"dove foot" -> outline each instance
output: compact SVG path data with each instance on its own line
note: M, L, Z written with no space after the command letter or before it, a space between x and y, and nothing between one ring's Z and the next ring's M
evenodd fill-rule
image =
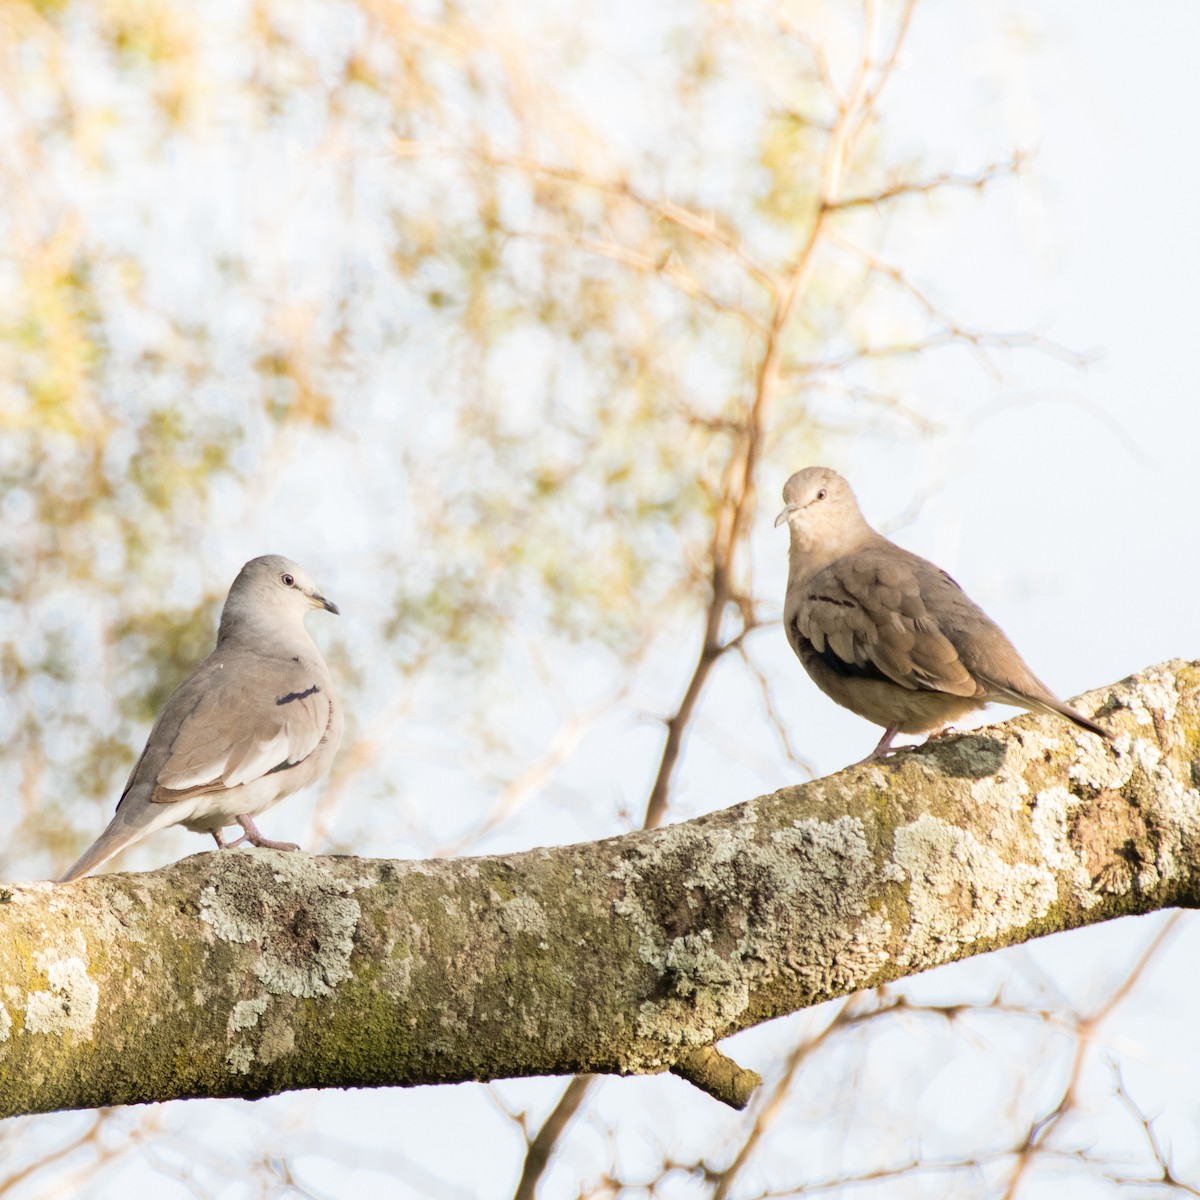
M898 727L893 725L887 727L876 747L864 758L860 760L861 764L877 761L889 757L891 750L891 744L898 731Z
M249 815L243 815L236 818L239 824L245 831L242 838L229 845L237 845L244 841L248 841L252 846L285 851L299 850L298 844L278 841L267 838L262 835Z

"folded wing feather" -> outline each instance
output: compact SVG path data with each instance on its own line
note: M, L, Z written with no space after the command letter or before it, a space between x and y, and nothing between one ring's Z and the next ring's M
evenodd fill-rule
M284 767L301 762L317 748L328 725L330 710L329 696L298 666L295 671L278 671L246 687L220 686L207 693L203 701L182 722L156 778L151 800L158 803L173 802L190 795L243 785Z
M914 557L911 562L881 561L869 552L835 562L810 581L796 611L797 630L821 652L826 647L845 663L861 668L872 666L893 682L906 689L939 691L966 697L976 695L980 690L950 637L927 608L922 585L956 586L951 581L922 579L922 568L937 570Z

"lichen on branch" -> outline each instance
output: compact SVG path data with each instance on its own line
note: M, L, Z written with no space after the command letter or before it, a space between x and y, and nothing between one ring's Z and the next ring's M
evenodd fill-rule
M1059 720L1030 716L934 743L675 825L598 842L488 858L404 862L259 851L200 854L152 873L7 886L0 896L0 1115L202 1096L259 1096L296 1088L401 1085L546 1074L675 1072L730 1104L744 1105L757 1078L715 1049L715 1042L763 1020L946 962L1063 929L1196 900L1200 865L1200 798L1191 775L1200 737L1200 665L1175 661L1088 695L1079 702L1118 734L1112 748Z

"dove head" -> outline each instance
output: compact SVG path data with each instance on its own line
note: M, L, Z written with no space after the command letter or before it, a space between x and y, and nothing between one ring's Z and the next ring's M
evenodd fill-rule
M283 629L303 628L303 617L315 607L338 615L339 607L320 594L303 568L290 559L275 554L254 558L245 564L232 584L222 612L218 641L234 636L248 635L258 639Z
M785 506L776 519L776 526L787 521L793 550L807 557L819 557L828 563L854 550L876 535L863 517L853 492L846 480L835 471L824 467L810 467L793 474L783 486Z

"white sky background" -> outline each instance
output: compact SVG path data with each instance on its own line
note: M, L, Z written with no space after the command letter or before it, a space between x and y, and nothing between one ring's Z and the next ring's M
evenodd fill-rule
M1018 146L1033 153L1029 173L978 200L949 205L935 236L908 241L903 217L892 232L907 265L954 312L990 329L1036 329L1068 347L1100 354L1083 372L1030 352L1011 358L1011 380L997 385L956 351L927 358L918 385L951 419L959 396L994 396L990 418L930 441L845 440L829 456L857 488L866 516L884 526L906 510L916 489L932 489L917 518L892 536L945 566L1005 629L1046 683L1064 696L1107 683L1166 657L1195 657L1200 568L1193 534L1200 425L1192 353L1198 319L1200 177L1194 119L1200 108L1200 8L1183 2L1007 5L1008 16L980 18L975 5L925 0L885 107L895 130L934 165L968 172ZM307 1178L325 1196L434 1195L414 1163L482 1198L510 1195L520 1146L480 1087L464 1087L286 1097L258 1105L197 1103L161 1109L158 1119L204 1144L270 1138L291 1152L327 1138L404 1156L408 1191L397 1192L396 1176L310 1159ZM873 1062L819 1062L799 1094L815 1116L840 1104L853 1069L889 1114L899 1159L919 1145L935 1150L953 1122L1004 1108L1009 1094L996 1040L948 1059L940 1106L906 1105L903 1064L932 1042L916 1027L873 1045ZM1200 1055L1191 1011L1200 938L1190 924L1109 1036L1120 1045L1126 1083L1161 1108L1184 1165L1195 1169L1193 1081ZM387 608L370 584L370 537L361 523L341 530L329 497L340 490L354 504L356 463L342 460L319 493L307 486L301 463L219 551L232 565L257 552L294 551L296 520L318 531L306 563L347 615ZM986 995L1019 956L1040 966L1071 999L1085 999L1130 961L1155 918L1045 940L1017 953L934 972L915 986L944 999ZM607 1081L598 1094L602 1114L646 1113L647 1137L625 1139L626 1166L654 1171L653 1140L717 1152L737 1119L675 1079ZM808 681L775 627L755 639L803 750L822 775L860 757L873 745L879 731L828 703ZM567 783L611 813L622 801L641 810L658 728L609 724L590 737ZM716 751L698 736L680 776L678 816L723 805L800 779L781 767ZM699 728L721 749L736 742L754 700L719 674L707 692ZM545 1200L574 1195L578 1170L602 1169L607 1147L585 1124L543 1186ZM818 1178L833 1175L852 1155L853 1135L809 1134L797 1115L791 1150ZM780 478L761 502L755 548L757 567L782 596L786 533L771 529ZM509 825L487 845L502 850L579 835L578 813L556 819L543 806L534 819ZM133 1160L95 1189L97 1197L188 1193ZM534 1081L498 1085L510 1103L545 1112L561 1085ZM735 1038L730 1051L752 1067L768 1061L776 1033L768 1028ZM1090 1185L1053 1180L1027 1188L1025 1197L1087 1197L1103 1194ZM183 834L159 844L153 862L200 847ZM1054 1075L1053 1056L1026 1065L1031 1088ZM282 1139L257 1120L268 1108L298 1132ZM659 712L685 678L679 669L660 683ZM1095 1125L1100 1139L1128 1137L1107 1115ZM699 1185L680 1178L670 1196L699 1195ZM416 847L361 846L365 853L416 853ZM767 1154L760 1184L787 1165ZM421 774L414 768L410 805L422 804Z

